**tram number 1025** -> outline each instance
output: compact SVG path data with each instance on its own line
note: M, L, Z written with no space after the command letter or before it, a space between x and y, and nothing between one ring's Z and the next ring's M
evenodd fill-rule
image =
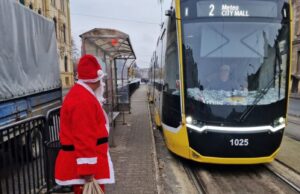
M233 146L248 146L249 144L249 139L230 139L230 145Z

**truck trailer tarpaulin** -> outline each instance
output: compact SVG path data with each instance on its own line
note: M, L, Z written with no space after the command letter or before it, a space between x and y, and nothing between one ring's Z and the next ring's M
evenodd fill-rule
M55 34L55 28L54 23L23 6L15 1L7 0L1 0L0 3L0 102L9 99L16 98L46 91L50 89L59 88L61 84L60 79L58 57L58 53Z

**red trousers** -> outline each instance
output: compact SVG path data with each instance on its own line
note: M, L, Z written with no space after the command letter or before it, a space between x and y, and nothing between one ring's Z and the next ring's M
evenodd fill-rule
M74 184L73 189L74 194L82 194L83 190L83 185L75 185ZM100 186L103 192L105 192L105 186L102 184L100 184Z

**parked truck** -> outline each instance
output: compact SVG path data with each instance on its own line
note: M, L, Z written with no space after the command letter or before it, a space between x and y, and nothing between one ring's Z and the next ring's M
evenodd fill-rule
M11 139L8 134L3 134L1 130L7 126L24 119L32 118L38 115L45 115L48 110L60 105L62 101L62 94L59 67L58 53L56 41L56 34L55 27L53 22L27 8L14 0L0 0L0 138L0 149L6 146L1 146ZM32 130L29 134L30 138L25 136L25 132L13 135L13 140L17 141L28 147L33 158L38 157L40 149L32 149L36 146L35 141L39 141L43 137L39 131Z

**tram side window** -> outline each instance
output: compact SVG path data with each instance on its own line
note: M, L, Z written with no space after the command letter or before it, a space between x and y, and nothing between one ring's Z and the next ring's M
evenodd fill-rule
M172 16L169 21L167 31L167 36L165 56L164 75L163 99L162 114L162 119L163 123L169 126L176 128L180 125L181 119L180 95L179 69L178 52L177 34L176 27L176 19Z
M168 32L166 49L165 68L165 89L164 91L169 93L173 95L179 95L179 85L180 87L179 80L179 70L177 42L176 25L175 18L171 18L170 21L168 28Z
M156 91L157 89L160 93L161 92L163 88L161 74L161 63L160 54L156 56L154 65L155 71L155 85ZM157 53L160 53L160 51L158 50L159 52Z

